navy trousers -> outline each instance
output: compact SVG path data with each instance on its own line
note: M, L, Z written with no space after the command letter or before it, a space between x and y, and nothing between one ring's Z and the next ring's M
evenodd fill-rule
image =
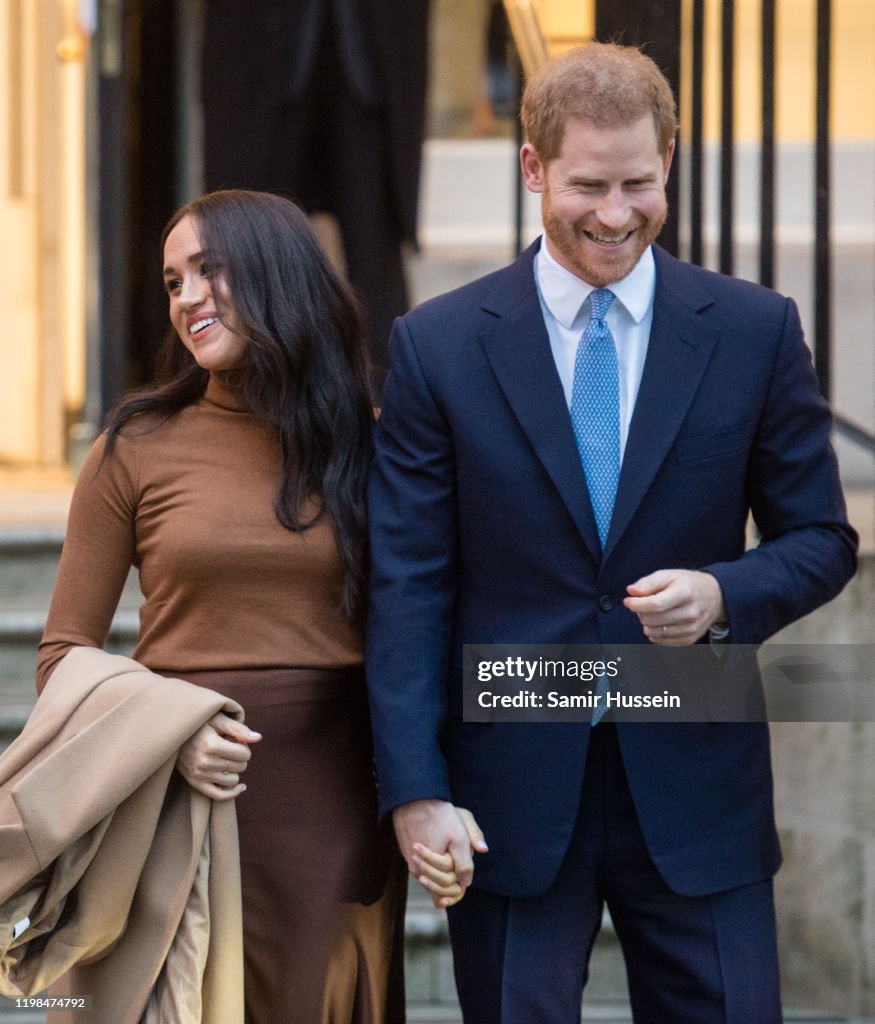
M578 1024L590 953L607 903L625 958L633 1016L636 1024L782 1024L772 880L708 896L692 897L675 894L664 882L647 851L625 775L615 725L603 723L593 729L577 822L565 861L551 890L535 899L521 900L473 889L448 912L457 983L465 1024Z

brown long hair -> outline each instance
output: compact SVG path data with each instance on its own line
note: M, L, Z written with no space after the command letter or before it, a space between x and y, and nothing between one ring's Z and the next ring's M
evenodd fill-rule
M224 276L234 305L236 331L247 340L246 357L241 367L221 374L223 383L258 419L273 429L282 450L282 469L275 500L276 517L288 530L303 532L325 515L331 523L344 570L343 608L353 620L362 614L367 565L366 482L372 447L373 408L362 316L354 296L330 264L302 211L287 199L267 193L239 190L212 192L181 207L168 222L161 238L162 250L168 234L185 216L194 219L208 272ZM133 417L149 412L162 421L203 396L209 377L171 330L158 356L158 382L126 395L109 416L106 449L110 453L120 432ZM314 516L305 512L315 497L321 510Z

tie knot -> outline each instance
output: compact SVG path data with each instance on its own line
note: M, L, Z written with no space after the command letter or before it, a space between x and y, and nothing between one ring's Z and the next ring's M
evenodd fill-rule
M590 293L591 313L591 319L598 320L603 320L614 298L614 293L607 289L595 289Z

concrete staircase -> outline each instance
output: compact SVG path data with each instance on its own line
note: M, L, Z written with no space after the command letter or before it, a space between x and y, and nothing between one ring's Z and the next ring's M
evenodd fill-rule
M453 1022L461 1020L453 979L452 957L449 945L445 913L434 909L430 901L418 885L412 883L409 892L406 925L405 972L410 1022ZM584 1018L588 1024L630 1020L624 967L618 940L609 915L605 912L602 928L595 945L590 964L590 978L584 1003Z
M50 527L32 528L3 528L0 532L0 742L5 747L21 728L33 703L35 655L45 618L63 536L62 531Z

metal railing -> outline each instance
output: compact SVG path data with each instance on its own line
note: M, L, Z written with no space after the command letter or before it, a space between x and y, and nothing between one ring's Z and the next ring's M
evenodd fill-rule
M812 272L814 301L813 356L823 396L833 398L832 240L830 211L832 196L831 172L830 75L832 56L832 0L813 0L816 4L816 38L814 58L816 66L814 156L815 184L813 218L814 239ZM761 0L761 56L759 244L758 278L766 287L774 287L776 254L775 226L776 90L776 0ZM735 205L735 0L723 0L720 9L720 76L719 209L718 270L732 275L735 267L734 209ZM689 259L700 265L704 263L705 213L704 95L706 75L706 0L692 0L689 37L691 53L689 140L690 154L687 190L689 218ZM875 454L875 434L838 412L834 416L836 430L855 445Z
M670 183L670 216L660 240L671 252L680 249L677 198L684 189L689 260L702 266L705 262L706 199L705 120L706 54L706 17L720 16L719 204L716 267L725 274L735 273L736 122L736 0L722 0L717 15L715 2L688 0L689 29L685 34L680 0L596 0L595 37L644 46L665 71L674 88L680 95L682 46L690 47L689 101L687 181L681 181L681 169L677 164ZM814 237L812 279L814 300L813 353L821 389L827 400L833 398L833 275L830 208L832 196L831 176L830 74L832 57L832 0L809 0L816 5L816 42L813 56L816 66L814 153L815 190L812 218ZM760 113L758 281L769 288L776 285L776 125L777 31L776 0L761 0L760 21L761 96ZM839 412L833 417L837 431L860 448L875 454L875 434ZM538 27L533 15L526 23L526 36L521 45L527 71L533 61L531 33ZM521 246L523 231L522 184L519 180L515 208L517 252ZM511 21L511 28L519 35L519 26Z

